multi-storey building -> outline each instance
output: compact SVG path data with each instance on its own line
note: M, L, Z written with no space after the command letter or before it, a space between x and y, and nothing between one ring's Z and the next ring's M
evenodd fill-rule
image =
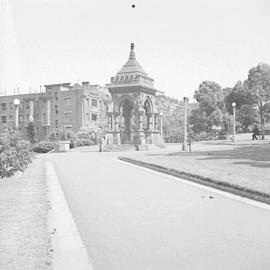
M45 85L45 92L7 96L0 96L0 132L4 129L14 127L16 122L16 112L14 101L16 99L20 100L18 118L20 130L25 131L27 126L31 120L34 124L39 139L45 139L52 128L62 128L69 130L77 131L83 126L88 126L95 127L102 126L107 123L106 116L106 104L110 97L106 88L98 85L90 85L89 82L83 82L82 85L76 84L72 86L68 83L55 84Z

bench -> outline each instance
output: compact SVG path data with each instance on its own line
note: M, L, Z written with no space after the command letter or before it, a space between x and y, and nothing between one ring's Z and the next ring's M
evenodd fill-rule
M259 133L255 135L253 132L252 136L252 140L255 140L255 136L258 138L256 139L261 139L262 140L263 139L263 135L261 131L259 131ZM270 130L264 130L264 136L269 135L270 135Z

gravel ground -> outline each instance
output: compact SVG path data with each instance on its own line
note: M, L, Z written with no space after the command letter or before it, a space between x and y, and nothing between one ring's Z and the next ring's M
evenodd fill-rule
M49 243L46 216L47 218L48 207L46 195L46 187L44 163L41 158L36 158L31 166L23 173L19 173L11 178L0 180L0 269L11 270L23 269L26 270L47 270L52 269L48 252Z
M270 194L270 145L268 144L238 146L228 145L215 145L195 144L191 153L179 151L180 146L175 145L175 146L168 149L148 152L130 153L122 155L133 159L158 165L164 166L171 169L176 169L180 171L214 179L218 181L222 181Z

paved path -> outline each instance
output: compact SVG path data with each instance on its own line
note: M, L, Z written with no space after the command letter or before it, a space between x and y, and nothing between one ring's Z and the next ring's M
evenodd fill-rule
M173 179L165 176L117 161L113 153L75 153L53 154L47 156L52 160L66 196L69 205L93 264L95 270L168 270L201 270L232 269L239 270L270 269L270 211L194 186ZM210 200L209 196L215 197Z

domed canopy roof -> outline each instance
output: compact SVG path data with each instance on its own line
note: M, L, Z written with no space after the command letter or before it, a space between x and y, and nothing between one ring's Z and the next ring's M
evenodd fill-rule
M116 75L117 76L135 75L142 75L146 77L148 77L148 75L143 69L137 60L136 60L134 48L135 48L134 43L131 43L131 48L129 58L127 62L125 64Z
M127 92L130 91L136 91L133 89L140 89L140 91L151 92L151 94L155 93L156 89L155 89L153 84L154 80L148 76L148 75L143 69L136 59L134 49L134 43L131 43L131 48L128 61L125 64L114 77L111 77L111 83L106 85L108 88L110 92L124 91L123 90Z

